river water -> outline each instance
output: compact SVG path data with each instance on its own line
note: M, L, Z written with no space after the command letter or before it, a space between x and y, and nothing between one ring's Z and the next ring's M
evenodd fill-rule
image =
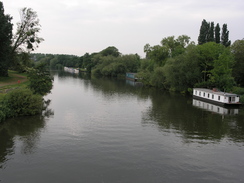
M0 125L0 183L47 183L51 182L66 183L143 183L206 182L232 183L244 182L244 112L242 108L229 110L195 101L189 96L184 96L165 92L150 88L143 87L139 84L123 80L96 78L91 78L85 75L74 75L63 72L54 72L54 86L51 93L44 98L51 101L47 110L40 116L16 118L7 120L4 124Z

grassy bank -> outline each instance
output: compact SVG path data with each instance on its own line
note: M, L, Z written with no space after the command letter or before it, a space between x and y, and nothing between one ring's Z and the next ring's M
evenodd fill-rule
M10 91L13 90L17 88L23 88L27 86L28 82L27 75L22 73L21 74L15 71L9 71L9 77L0 77L0 101L4 95Z

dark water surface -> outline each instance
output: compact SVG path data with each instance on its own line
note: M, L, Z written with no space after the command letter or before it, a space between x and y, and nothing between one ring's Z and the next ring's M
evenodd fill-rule
M217 112L207 110L194 105L191 97L183 96L141 87L124 80L100 79L90 78L86 76L75 76L61 72L55 74L54 87L51 94L45 97L51 100L48 111L41 116L10 119L0 126L0 183L78 183L82 182L93 183L126 183L203 182L235 183L244 182L244 109L228 111L228 115L221 114L222 108L218 108Z

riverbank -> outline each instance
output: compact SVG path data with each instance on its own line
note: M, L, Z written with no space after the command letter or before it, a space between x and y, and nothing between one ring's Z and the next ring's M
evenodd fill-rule
M21 74L16 71L9 70L9 77L0 77L0 100L4 95L10 91L15 90L13 89L25 87L28 83L28 79L26 74L21 73Z

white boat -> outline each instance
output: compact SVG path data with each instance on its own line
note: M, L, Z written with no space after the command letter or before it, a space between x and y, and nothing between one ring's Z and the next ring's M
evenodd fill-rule
M66 67L64 67L64 71L66 71L72 73L77 73L75 74L79 73L79 69L72 68Z
M222 92L218 90L215 87L213 90L202 88L193 88L193 98L199 99L200 100L209 102L220 105L240 105L240 99L239 95L231 93Z

